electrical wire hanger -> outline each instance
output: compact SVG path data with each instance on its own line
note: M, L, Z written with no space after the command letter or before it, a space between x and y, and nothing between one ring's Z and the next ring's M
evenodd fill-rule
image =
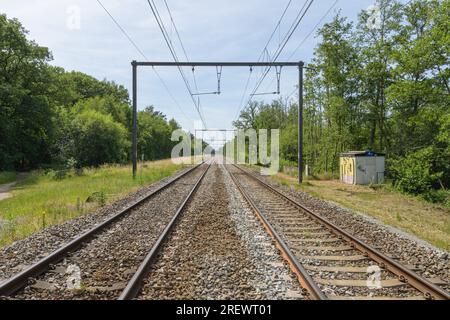
M268 95L279 95L280 93L280 86L281 74L282 66L275 66L276 71L277 85L277 91L271 92L257 93L251 94L251 96Z
M216 66L217 84L217 91L211 92L197 93L193 93L193 95L198 95L196 96L203 95L220 95L221 93L221 84L222 70L222 66ZM195 73L195 69L193 66L192 69L193 74Z

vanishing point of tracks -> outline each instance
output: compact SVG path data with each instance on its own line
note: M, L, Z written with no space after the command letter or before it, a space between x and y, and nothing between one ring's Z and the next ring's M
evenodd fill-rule
M450 295L438 286L439 281L421 277L409 267L403 265L372 247L359 240L331 222L303 206L298 202L283 194L252 173L237 166L230 166L230 172L233 180L267 231L275 241L279 249L311 299L425 299L448 300Z

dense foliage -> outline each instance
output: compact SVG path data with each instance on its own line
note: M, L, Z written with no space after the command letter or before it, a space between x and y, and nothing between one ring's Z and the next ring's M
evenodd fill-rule
M9 19L4 15L0 15L0 170L15 169L28 169L44 166L96 166L106 163L125 163L130 156L131 111L128 92L123 86L105 80L101 81L80 72L67 72L61 68L49 65L52 56L49 50L27 39L27 32L16 19ZM180 126L173 120L167 121L164 115L149 108L138 113L139 139L140 146L139 157L150 160L170 157L170 151L173 144L170 140L170 131Z
M353 150L373 150L387 153L388 173L399 190L413 194L419 194L432 201L448 201L448 189L450 185L450 88L449 83L450 17L450 0L412 1L405 6L394 0L377 0L381 14L380 25L373 29L367 23L368 15L363 11L355 25L339 14L330 22L324 25L318 32L320 40L306 74L305 88L304 141L305 160L315 173L327 172L336 174L338 170L339 152ZM297 158L297 104L286 105L280 100L267 105L254 102L244 110L235 124L238 128L281 128L281 154L285 161L295 162Z

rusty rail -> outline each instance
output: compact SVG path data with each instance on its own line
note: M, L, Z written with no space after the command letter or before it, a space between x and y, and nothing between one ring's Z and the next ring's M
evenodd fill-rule
M287 196L268 184L258 177L244 169L236 165L232 165L251 178L259 182L264 187L282 198L307 214L312 218L327 228L339 238L347 241L349 245L363 253L366 256L378 263L380 267L385 269L395 274L403 282L407 283L424 294L425 298L436 300L449 300L450 296L448 292L404 266L398 262L387 256L378 250L358 239L330 221L300 204L295 200Z
M150 271L152 265L154 261L164 242L167 238L174 226L181 213L185 208L194 195L211 165L211 162L207 168L202 175L201 175L188 195L180 206L175 214L171 220L167 225L147 255L132 278L128 283L126 287L122 292L118 299L119 300L129 300L137 297L141 288L143 280L147 277Z
M256 216L268 233L274 240L278 249L283 257L287 262L291 270L296 276L305 293L313 300L326 300L327 298L325 294L321 290L304 268L282 238L277 233L266 217L259 209L240 183L231 172L227 170L240 192L252 209Z

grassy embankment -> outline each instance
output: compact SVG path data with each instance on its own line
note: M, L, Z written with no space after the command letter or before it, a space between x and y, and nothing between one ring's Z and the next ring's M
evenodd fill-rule
M184 166L180 164L174 164L169 159L139 164L137 179L132 179L130 166L106 166L96 169L85 169L80 177L71 172L68 176L58 179L54 172L31 172L26 179L15 186L12 191L13 197L0 202L0 247L6 245L23 238L50 225L57 224L89 212L99 207L112 202L139 188L171 175ZM89 197L94 201L86 203Z
M407 232L427 241L432 244L442 249L450 250L450 209L446 207L429 203L414 197L402 194L396 191L391 190L386 186L377 186L377 188L373 188L366 186L347 185L337 180L308 180L301 185L296 182L297 178L283 173L279 173L271 178L284 185L293 186L298 190L304 191L317 198L332 201L357 212L361 212L378 219L387 224Z

